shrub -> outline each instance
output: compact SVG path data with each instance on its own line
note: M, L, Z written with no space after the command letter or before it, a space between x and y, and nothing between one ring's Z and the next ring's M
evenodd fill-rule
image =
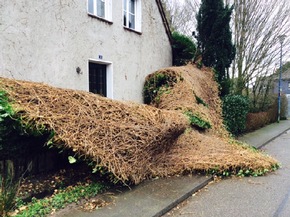
M179 66L187 64L187 62L191 61L194 57L196 52L196 46L190 37L184 35L177 32L173 32L172 34L173 40L173 46L172 44L173 52L173 65Z
M270 123L273 123L277 121L278 117L278 98L276 94L272 94L271 96L272 100L272 104L271 105L267 111L268 115L268 117L270 120L269 124ZM281 102L280 119L282 120L287 118L288 112L288 103L287 98L284 94L282 95L281 96Z
M271 123L270 112L259 112L255 113L249 113L247 114L246 123L246 130L244 131L248 132L256 130L265 126L270 123Z
M273 123L277 121L278 107L278 102L277 95L271 95L271 99L272 103L271 106L269 106L267 111L263 111L257 112L248 113L247 117L246 126L246 132L248 132L256 130L269 124ZM287 110L288 104L287 99L285 95L282 95L281 100L281 114L280 112L281 117L280 119L282 120L287 118L287 116L288 108Z
M249 95L250 107L250 109L249 109L251 113L262 112L268 111L275 101L275 100L277 97L277 95L271 94L269 92L271 87L269 84L263 85L265 84L259 84L258 82L257 86L262 86L258 89L260 90L253 89L253 93L252 91Z
M239 95L228 95L224 97L223 102L223 113L224 123L226 126L229 132L230 132L234 135L238 135L244 132L244 131L246 127L246 115L248 114L249 108L249 101L246 97Z
M16 201L16 197L19 187L19 180L14 180L13 175L13 163L10 161L2 161L0 177L0 216L4 217L8 216L8 212L12 210L12 209L15 205Z
M165 92L169 90L169 88L173 86L177 81L176 77L160 73L157 73L153 75L153 76L146 80L144 85L143 92L144 103L147 104L153 103L157 103L158 104L160 99L160 95Z

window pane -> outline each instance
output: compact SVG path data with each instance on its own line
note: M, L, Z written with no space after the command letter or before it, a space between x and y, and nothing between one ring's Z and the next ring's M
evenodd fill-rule
M123 0L123 5L125 12L127 9L127 0Z
M135 14L135 0L130 0L129 8L129 12L133 14Z
M88 12L92 14L94 14L94 0L88 0Z
M127 15L125 11L124 11L123 24L125 26L127 26Z
M97 0L97 16L101 17L105 17L105 4L104 0Z
M129 24L129 28L135 29L135 15L130 14Z

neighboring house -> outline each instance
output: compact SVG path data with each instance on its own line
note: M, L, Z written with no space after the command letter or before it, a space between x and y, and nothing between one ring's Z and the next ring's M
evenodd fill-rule
M163 11L160 0L44 0L40 1L32 0L19 0L15 1L3 0L0 3L0 76L46 83L58 87L83 90L98 93L117 100L130 100L142 103L142 92L145 76L160 68L171 66L172 62L171 35Z
M269 93L278 94L279 80L279 70L278 72L268 76L264 77L257 77L257 81L256 82L258 86L258 90L260 87L263 91L264 90L269 86ZM289 69L281 73L281 94L290 94L290 69Z
M285 94L287 98L288 104L288 117L290 117L290 69L286 69L288 70L282 72L281 77L281 87L280 85L281 94ZM273 93L278 94L279 82L279 73L273 75Z
M282 72L281 77L281 93L284 94L290 94L290 69L286 70L287 71ZM272 75L273 77L273 93L274 93L278 94L279 80L279 73L277 74Z
M258 82L257 83L257 91L256 95L259 92L264 94L266 90L269 94L273 94L277 96L278 99L279 81L279 70L278 68L277 72L269 76L260 78L257 78ZM281 92L281 95L285 95L287 97L287 101L288 105L287 106L288 111L286 115L286 116L290 117L290 69L286 69L288 70L283 71L281 75L281 84L280 88ZM282 103L283 105L283 100Z

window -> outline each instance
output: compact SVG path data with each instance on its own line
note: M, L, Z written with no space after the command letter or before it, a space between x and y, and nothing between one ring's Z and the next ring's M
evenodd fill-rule
M141 32L141 0L123 0L123 23L124 27L135 30Z
M88 14L111 21L112 19L112 6L111 1L113 0L88 0L87 8Z

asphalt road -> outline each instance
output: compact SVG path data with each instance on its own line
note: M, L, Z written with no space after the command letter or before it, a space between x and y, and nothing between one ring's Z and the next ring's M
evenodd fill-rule
M191 197L177 208L163 216L200 217L290 217L290 131L288 131L265 146L262 150L274 157L282 163L282 168L274 172L262 177L238 178L232 178L212 183Z

